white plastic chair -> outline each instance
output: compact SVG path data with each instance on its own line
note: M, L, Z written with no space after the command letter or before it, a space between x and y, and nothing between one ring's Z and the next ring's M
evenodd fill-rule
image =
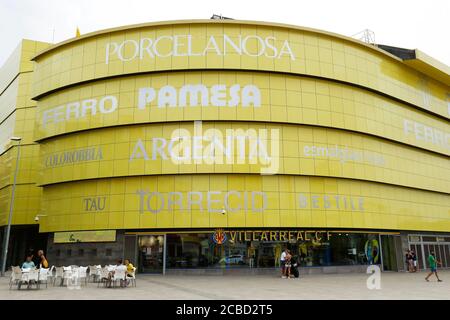
M109 278L110 273L107 267L105 267L100 270L100 278L98 284L99 287L101 282L102 284L103 282L104 287L105 286L111 281L110 276Z
M134 283L134 287L136 287L136 267L133 267L133 271L131 273L127 273L126 280L131 282L133 285Z
M38 285L39 289L40 288L40 284L44 282L45 280L46 287L47 289L48 285L48 279L49 269L41 268L39 270Z
M55 275L53 279L53 285L54 287L57 278L60 278L61 280L61 286L63 285L64 277L64 267L56 267L55 270Z
M18 289L21 289L20 288L23 283L27 283L27 286L29 290L34 283L36 286L36 288L39 288L39 271L35 269L34 269L22 274L22 276L18 286Z
M95 281L95 280L97 272L97 267L93 265L89 265L88 268L89 272L88 281L90 281L92 277L92 280L94 283Z
M22 272L20 267L18 266L13 266L12 269L12 271L10 279L9 289L11 290L12 286L14 285L18 285L18 284L22 277Z
M54 273L55 267L54 265L50 267L49 270L47 277L49 282L53 283Z
M107 268L109 272L115 271L117 266L115 265L109 265L105 267Z
M85 282L86 285L87 283L87 271L88 267L81 267L81 266L77 269L78 273L78 277L80 280L80 282L83 278Z
M65 280L67 284L72 275L72 267L70 266L66 267L62 267L63 271L61 285L63 287Z
M112 279L114 283L114 288L115 286L117 281L119 281L121 282L125 280L126 274L126 268L116 268L115 272Z

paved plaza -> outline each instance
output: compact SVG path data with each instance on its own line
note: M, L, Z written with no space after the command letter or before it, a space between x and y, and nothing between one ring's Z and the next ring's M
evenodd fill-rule
M119 288L104 288L92 282L78 290L49 285L46 289L44 284L40 290L13 289L9 291L9 272L6 277L0 278L0 300L17 299L127 299L193 299L281 299L285 300L300 299L450 299L450 270L440 271L440 277L445 281L438 283L434 277L428 283L424 279L426 274L422 272L415 274L387 272L381 274L381 290L368 290L366 283L369 275L363 274L328 274L306 275L299 279L283 279L273 276L187 276L137 275L137 287Z

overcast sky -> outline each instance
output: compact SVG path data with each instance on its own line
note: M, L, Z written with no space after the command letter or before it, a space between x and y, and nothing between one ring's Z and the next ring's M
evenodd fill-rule
M285 23L315 28L351 36L367 28L375 32L376 42L412 49L417 48L450 66L450 0L307 0L189 0L6 0L0 0L0 38L2 42L0 49L0 67L22 38L51 42L59 42L74 36L78 25L82 34L111 27L146 22L181 19L208 19L214 13L237 19L267 21Z

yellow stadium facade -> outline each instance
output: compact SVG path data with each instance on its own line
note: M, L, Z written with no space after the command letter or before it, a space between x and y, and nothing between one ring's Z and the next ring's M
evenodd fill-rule
M1 155L0 224L7 225L17 152L21 149L12 222L13 229L8 261L14 265L28 250L44 248L51 264L106 264L121 258L131 259L141 272L254 272L272 272L279 266L282 249L289 248L306 272L343 272L363 270L370 264L380 265L383 270L405 270L404 251L416 250L419 269L427 268L425 257L434 250L445 267L450 267L450 68L419 51L365 43L332 33L288 25L232 20L194 20L142 24L95 32L54 45L25 40L1 70L0 121ZM9 139L13 136L22 136L20 147Z

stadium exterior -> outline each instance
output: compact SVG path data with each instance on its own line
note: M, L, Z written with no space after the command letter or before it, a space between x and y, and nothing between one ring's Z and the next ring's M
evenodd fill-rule
M274 272L282 249L287 246L298 257L305 272L346 272L362 270L369 264L380 264L384 270L405 270L404 251L411 248L417 251L420 269L424 268L427 254L433 249L446 267L450 267L450 68L419 51L364 43L348 37L307 28L271 23L230 20L189 20L133 25L91 33L54 45L24 39L0 71L0 225L5 234L16 165L18 172L7 265L17 265L29 249L45 249L51 265L110 263L119 258L131 258L142 272ZM21 136L20 146L9 138ZM20 148L20 161L15 162Z

